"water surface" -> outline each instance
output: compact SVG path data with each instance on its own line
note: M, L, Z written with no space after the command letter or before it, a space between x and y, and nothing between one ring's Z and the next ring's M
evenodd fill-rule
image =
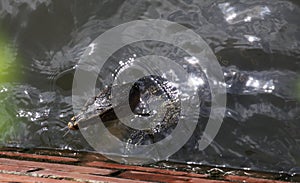
M178 152L172 156L169 160L187 163L203 164L272 171L284 171L290 173L300 173L300 137L299 133L300 125L299 120L300 112L296 89L299 74L300 42L300 9L298 1L276 0L261 1L257 0L249 1L240 0L232 1L221 0L213 1L197 1L189 0L167 1L78 1L41 0L37 1L29 0L16 1L2 0L0 4L0 28L7 38L6 44L16 50L14 59L18 66L17 72L21 79L12 79L2 82L0 86L1 123L9 124L11 132L7 133L1 142L3 146L26 147L39 147L81 150L93 150L78 132L72 132L64 137L66 122L73 114L71 102L71 94L74 69L86 47L98 36L110 28L132 20L151 18L160 18L176 22L190 28L201 36L209 45L216 55L223 69L227 90L227 102L226 115L220 131L211 145L203 151L198 151L198 144L201 134L196 131L187 144ZM132 50L117 53L113 59L118 60L131 59L133 54L140 54L143 47L136 44ZM201 131L205 125L201 124L197 130ZM165 54L173 55L167 51L161 50ZM21 62L17 62L17 58L21 58ZM13 129L19 129L16 133Z

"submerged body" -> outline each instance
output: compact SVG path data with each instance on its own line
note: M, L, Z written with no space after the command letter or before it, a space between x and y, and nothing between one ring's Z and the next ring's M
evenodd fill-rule
M113 105L111 101L111 95L112 85L100 91L99 95L89 100L82 109L80 113L71 118L71 122L67 123L70 130L78 130L80 126L84 123L84 126L89 125L87 121L92 121L103 122L106 127L121 140L130 142L136 144L143 144L146 140L150 140L151 142L160 140L163 138L176 126L180 112L180 102L178 96L178 91L171 85L158 76L149 76L139 80L132 85L129 95L129 98L123 97L127 94L123 94L122 86L116 86L120 97L116 105ZM133 120L145 120L150 123L149 128L143 129L136 129L123 123L121 118L130 116L130 114L125 112L123 116L117 116L116 111L126 110L129 99L129 108L134 115ZM159 103L160 110L155 109ZM97 120L89 120L93 118Z

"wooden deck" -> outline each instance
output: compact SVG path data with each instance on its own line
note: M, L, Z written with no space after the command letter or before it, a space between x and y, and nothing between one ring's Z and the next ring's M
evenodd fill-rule
M0 182L47 182L51 183L60 182L90 182L202 182L206 183L215 182L243 182L278 183L288 181L300 182L299 177L282 174L261 173L236 170L222 170L217 168L201 166L192 166L163 162L150 166L131 166L119 164L110 161L98 154L93 153L51 150L33 149L24 149L6 148L0 150ZM161 167L169 167L167 169Z

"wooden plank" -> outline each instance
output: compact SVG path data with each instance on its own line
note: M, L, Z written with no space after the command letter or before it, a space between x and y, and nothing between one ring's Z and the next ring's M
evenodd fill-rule
M12 175L13 174L20 176L37 177L35 178L45 177L57 180L57 179L79 181L79 182L90 181L94 181L117 182L121 182L119 181L131 183L138 181L120 178L112 177L108 176L114 173L119 170L111 169L107 169L70 165L51 163L38 162L30 161L19 160L15 160L4 158L0 158L0 171L3 177L3 173ZM142 182L144 181L139 181Z
M113 163L96 161L94 161L90 162L84 163L85 166L89 166L103 168L115 168L121 170L133 170L147 172L164 174L180 176L185 176L203 178L207 178L208 176L203 174L199 174L190 172L179 171L173 170L164 169L147 167L143 166L139 166L127 165Z
M67 172L51 170L42 170L36 173L40 174L39 175L51 177L57 177L63 179L70 179L75 180L79 182L93 182L97 181L102 182L116 182L132 183L136 182L140 183L145 181L139 181L136 179L132 180L124 178L113 177L98 175L97 172L84 173L78 172Z
M231 181L241 182L254 183L284 183L283 181L271 180L259 178L250 177L244 176L228 175L224 177L226 180Z
M43 150L40 152L44 155L38 154L32 154L21 152L14 152L10 150L0 150L0 182L57 182L63 180L63 182L146 182L202 182L206 183L215 182L222 182L226 181L233 182L283 183L282 181L272 180L266 179L265 176L260 176L260 178L243 175L233 175L229 174L221 175L217 177L211 177L209 173L205 174L206 171L202 171L203 173L188 172L171 169L156 168L152 167L127 165L114 163L106 159L102 156L92 153L72 152L67 152L67 155L56 150L54 152ZM180 168L185 165L179 164ZM253 176L258 174L248 174ZM51 155L47 156L48 151ZM64 156L59 156L61 154Z
M30 159L34 159L46 161L48 160L49 161L64 163L75 163L79 161L79 160L75 158L65 157L56 156L42 155L32 154L16 152L4 151L0 151L0 156L3 156L9 158L9 157L14 158Z
M0 182L6 182L25 183L39 182L48 183L60 183L62 182L62 180L56 179L45 178L37 177L26 176L22 175L6 174L0 174ZM65 180L64 180L63 181L64 183L74 183L77 181Z
M217 180L212 180L208 179L191 177L187 176L178 176L174 175L158 174L145 172L133 171L125 171L125 172L119 175L118 177L120 177L130 179L146 181L154 181L170 183L175 182L182 182L197 183L201 182L206 183L226 182L225 181Z
M7 165L20 167L24 167L25 169L30 168L32 169L37 168L35 169L39 168L45 170L45 169L49 169L57 171L68 172L74 172L74 171L82 173L87 173L85 174L92 172L96 174L103 175L109 175L113 173L118 170L107 169L95 168L91 167L87 167L71 165L62 164L52 163L39 162L20 160L15 160L4 158L0 158L0 165Z

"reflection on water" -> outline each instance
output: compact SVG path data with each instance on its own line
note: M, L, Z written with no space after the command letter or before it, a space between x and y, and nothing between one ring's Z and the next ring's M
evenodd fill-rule
M299 118L300 114L299 103L296 99L295 90L299 71L300 39L299 24L300 8L298 2L273 0L263 1L256 0L250 1L189 1L185 0L173 1L121 1L96 2L76 1L72 2L55 0L51 1L33 1L29 0L17 1L1 0L0 5L0 25L1 31L6 32L13 46L17 48L17 55L23 59L18 65L22 81L6 83L0 86L0 121L10 121L11 126L19 126L22 130L15 133L9 129L5 130L10 137L1 143L8 146L35 147L45 147L80 150L92 150L79 133L72 132L64 137L66 123L73 114L71 103L71 91L74 68L86 47L100 34L112 27L131 20L150 18L161 18L177 22L193 30L202 36L216 54L223 69L227 91L228 100L225 119L219 133L212 144L204 151L198 151L198 142L205 123L199 125L196 132L190 140L179 152L172 156L169 160L202 164L206 164L273 171L285 171L289 173L299 173L300 161L300 140L299 131L300 127ZM112 59L119 61L129 59L135 54L140 56L142 48L129 49L129 52L119 53ZM151 53L160 52L171 57L177 54L177 49L170 50L160 47L155 49L151 46L143 48ZM201 119L205 120L208 111L201 112ZM183 59L193 62L193 58L183 55ZM107 70L111 75L114 70Z
M237 10L241 7L236 6L231 6L229 2L224 2L226 3L222 3L218 4L218 5L220 9L224 15L225 20L230 24L235 24L245 22L250 22L254 19L264 19L265 16L271 14L271 12L268 6L264 6L260 5L251 7L242 7L245 10Z

